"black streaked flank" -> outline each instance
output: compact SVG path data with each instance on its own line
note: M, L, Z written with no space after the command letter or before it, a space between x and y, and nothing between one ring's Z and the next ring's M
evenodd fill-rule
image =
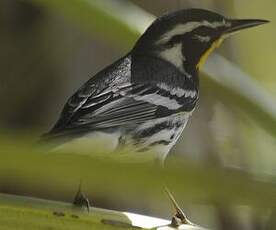
M148 128L141 130L142 131L138 130L137 129L137 133L134 135L134 139L138 139L138 140L142 138L146 138L151 136L155 134L160 132L162 130L166 129L170 129L174 128L174 125L169 123L168 121L163 121L165 122L158 123Z
M164 140L160 140L155 142L154 142L149 145L149 146L162 145L168 145L172 142L170 141Z

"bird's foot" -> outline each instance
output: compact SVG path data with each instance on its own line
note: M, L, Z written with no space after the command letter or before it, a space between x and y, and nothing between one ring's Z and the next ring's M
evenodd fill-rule
M84 194L83 192L82 194L81 188L81 184L80 184L77 194L75 196L73 203L74 206L83 208L83 207L87 209L88 212L90 212L91 205L90 204L89 200Z
M166 187L166 192L173 205L176 212L172 218L171 222L171 226L174 227L179 227L179 226L184 224L189 225L194 225L187 217L180 207L177 203L173 196L167 188Z

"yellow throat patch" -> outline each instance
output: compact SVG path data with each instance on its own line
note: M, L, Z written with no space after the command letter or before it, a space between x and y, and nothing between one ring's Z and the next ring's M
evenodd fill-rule
M221 37L220 38L213 42L213 43L210 48L206 51L205 52L201 57L197 65L196 64L197 69L201 69L204 64L209 56L214 50L215 49L219 47L223 41L224 39L225 38Z

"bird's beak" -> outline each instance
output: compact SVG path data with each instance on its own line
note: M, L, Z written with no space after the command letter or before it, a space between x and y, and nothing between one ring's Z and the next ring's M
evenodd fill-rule
M230 35L241 30L257 26L270 22L268 20L256 19L233 19L228 21L230 26L224 30L224 35Z

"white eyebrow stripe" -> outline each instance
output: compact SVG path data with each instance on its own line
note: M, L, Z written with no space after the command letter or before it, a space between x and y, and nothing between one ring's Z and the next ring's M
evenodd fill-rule
M216 28L224 26L227 27L231 26L231 23L229 22L224 21L226 20L211 23L205 20L200 22L198 21L193 21L183 24L176 25L173 29L169 31L162 35L160 39L156 42L157 45L166 43L167 42L173 37L177 35L182 35L186 33L190 32L196 29L201 26L205 26L211 28Z
M180 24L175 26L173 29L167 32L161 36L160 40L158 40L157 44L163 44L167 42L173 37L177 35L184 34L192 31L202 25L202 23L200 22L189 22L185 24Z

